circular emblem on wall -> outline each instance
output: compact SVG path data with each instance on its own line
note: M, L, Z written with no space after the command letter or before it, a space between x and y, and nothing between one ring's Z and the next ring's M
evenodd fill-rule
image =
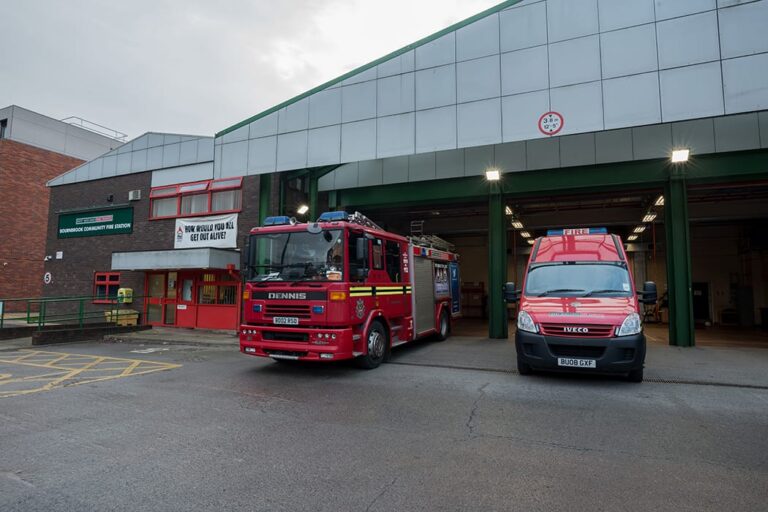
M43 280L45 284L50 284L52 281L52 276L51 272L46 272L43 277Z
M561 131L564 125L564 120L562 115L557 112L551 111L542 115L539 120L538 125L539 130L544 134L548 136L552 136L555 135Z
M356 303L356 309L355 307L356 314L359 319L362 319L365 313L365 303L363 299L358 299Z

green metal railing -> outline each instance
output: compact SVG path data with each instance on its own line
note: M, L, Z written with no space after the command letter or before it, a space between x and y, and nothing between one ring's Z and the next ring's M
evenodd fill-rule
M84 296L68 296L60 297L0 299L0 328L23 325L35 325L39 331L50 325L76 325L81 328L97 319L102 319L107 323L118 323L122 319L137 316L137 324L142 318L141 312L132 307L138 302L142 303L139 309L143 309L143 296L132 296L133 303L127 303L116 297L106 299L114 302L106 303L93 303L97 300L104 300L104 297ZM23 304L23 307L12 309L22 309L23 311L9 312L9 305Z

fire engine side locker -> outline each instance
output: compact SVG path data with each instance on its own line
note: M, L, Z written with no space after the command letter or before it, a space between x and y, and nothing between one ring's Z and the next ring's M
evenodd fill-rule
M415 256L412 243L409 247L411 266L411 275L412 295L414 326L414 338L418 338L419 336L435 329L435 302L433 278L433 261L425 257Z

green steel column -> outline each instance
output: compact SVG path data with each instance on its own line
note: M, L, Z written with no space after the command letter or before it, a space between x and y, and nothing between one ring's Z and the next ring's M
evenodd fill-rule
M308 178L309 180L309 213L308 220L314 222L317 218L319 214L318 209L318 181L319 179L316 173L311 172Z
M502 288L506 280L507 260L507 244L506 221L503 197L498 188L498 184L491 183L492 190L489 199L488 249L489 255L488 282L489 337L493 339L504 339L508 337L508 331L507 308L503 298Z
M259 226L263 225L265 218L270 215L271 178L271 174L260 174L259 191Z
M669 181L665 187L665 224L667 251L667 273L670 320L669 329L670 345L687 347L695 344L692 298L690 240L686 183L684 175L681 171L673 170Z

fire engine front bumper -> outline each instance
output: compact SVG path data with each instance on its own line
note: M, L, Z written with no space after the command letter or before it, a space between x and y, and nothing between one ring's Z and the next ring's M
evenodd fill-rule
M240 329L240 351L245 354L276 359L287 360L325 361L350 359L358 355L353 349L353 335L352 328L311 328L242 325Z
M644 334L607 338L573 338L549 336L518 330L515 335L517 358L534 369L621 374L643 368L646 351L646 340ZM574 359L594 361L594 367L580 367L564 366L560 364Z

